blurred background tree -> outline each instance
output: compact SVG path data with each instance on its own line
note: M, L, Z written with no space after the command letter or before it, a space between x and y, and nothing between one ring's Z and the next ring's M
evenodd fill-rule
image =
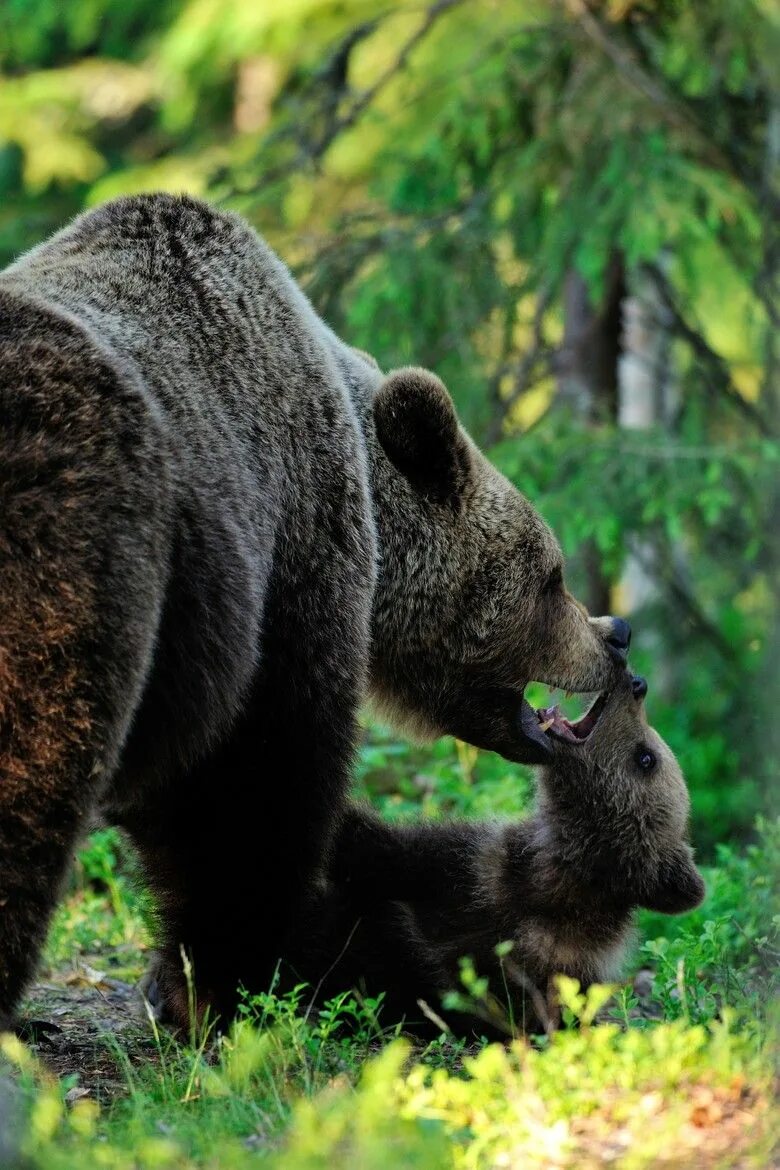
M384 368L412 362L435 368L450 386L466 425L552 522L569 556L571 585L598 611L630 612L636 628L634 663L650 676L652 718L681 756L693 792L698 842L748 833L757 809L768 802L780 761L777 593L780 554L778 293L780 289L780 12L771 0L488 0L389 3L378 0L167 0L5 0L0 11L0 260L6 262L83 208L122 193L163 189L200 194L244 213L286 258L325 317L349 342L371 351Z

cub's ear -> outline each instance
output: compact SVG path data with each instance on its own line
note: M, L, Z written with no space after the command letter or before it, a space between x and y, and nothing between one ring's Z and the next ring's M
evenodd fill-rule
M426 495L442 500L455 500L460 494L467 480L470 466L470 455L467 443L460 432L453 403L444 385L435 375L421 368L409 367L391 372L374 395L373 408L377 438L389 460L413 486Z
M661 863L656 881L643 899L641 904L646 908L668 914L677 914L694 909L702 902L706 891L704 882L694 864L691 849L687 846L683 845Z

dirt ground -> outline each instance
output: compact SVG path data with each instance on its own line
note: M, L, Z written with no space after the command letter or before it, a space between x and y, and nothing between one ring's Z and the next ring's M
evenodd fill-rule
M75 1083L69 1091L72 1100L88 1094L103 1103L127 1091L127 1067L157 1059L157 1049L152 1030L136 985L111 977L82 963L77 969L51 972L46 979L35 984L26 998L21 1015L24 1020L42 1021L59 1029L33 1038L32 1046L48 1068L58 1077L74 1076Z

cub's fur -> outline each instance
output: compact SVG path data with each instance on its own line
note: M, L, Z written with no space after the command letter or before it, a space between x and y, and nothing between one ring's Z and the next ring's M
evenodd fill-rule
M137 845L160 910L159 992L175 1019L187 1020L179 948L193 955L199 1003L229 1014L238 982L264 988L305 895L324 863L346 802L357 708L367 690L411 724L434 734L447 730L518 760L542 758L549 749L521 692L532 677L579 691L606 686L626 656L628 626L611 618L589 619L561 585L559 545L533 507L490 466L461 429L445 387L424 370L398 371L388 377L324 326L281 262L242 220L193 200L162 195L121 199L85 215L0 274L0 1026L9 1020L34 965L78 831L95 811L127 830Z
M533 1031L549 1024L551 979L557 972L571 975L584 985L616 977L638 905L674 914L696 907L705 891L685 838L689 803L683 776L670 749L647 723L643 707L644 681L626 676L608 697L596 727L582 744L554 739L554 761L538 772L536 810L528 820L510 824L459 823L392 827L355 805L341 832L330 882L315 905L290 957L296 978L307 979L323 996L351 985L388 997L385 1020L406 1017L407 1026L426 1032L431 1025L419 1008L419 999L440 1013L441 992L458 987L459 958L471 955L479 975L488 976L491 992L510 1006L516 1025ZM486 1022L453 1014L448 1017L453 1028L485 1030ZM494 950L499 942L511 942L509 954L499 959Z

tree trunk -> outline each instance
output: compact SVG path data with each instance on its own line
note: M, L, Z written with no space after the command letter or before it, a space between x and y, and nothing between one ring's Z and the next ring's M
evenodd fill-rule
M618 411L618 367L621 350L621 308L625 290L624 270L621 257L614 255L607 268L604 294L600 303L594 304L582 277L573 269L567 273L564 285L564 338L558 361L559 397L587 426L616 422ZM585 579L585 601L592 614L611 613L612 584L603 572L600 555L593 542L588 542L581 553Z
M623 352L619 365L619 389L618 422L623 429L647 430L657 426L667 427L671 425L677 403L675 388L671 373L669 316L653 282L644 276L634 276L623 307ZM654 601L659 596L654 568L658 552L651 540L636 543L634 554L629 556L620 585L621 595L626 611L630 613Z
M673 374L671 347L671 316L661 297L656 283L641 273L632 276L623 311L623 352L619 366L619 396L618 421L621 428L629 430L671 429L678 406L678 390ZM687 572L683 548L637 536L627 558L620 584L621 608L630 614L660 601L661 596L660 581L683 581ZM657 625L648 624L638 632L642 645L651 652L654 663L654 688L671 699L678 689L678 674L675 657L667 653ZM662 255L658 265L665 268L666 258Z

